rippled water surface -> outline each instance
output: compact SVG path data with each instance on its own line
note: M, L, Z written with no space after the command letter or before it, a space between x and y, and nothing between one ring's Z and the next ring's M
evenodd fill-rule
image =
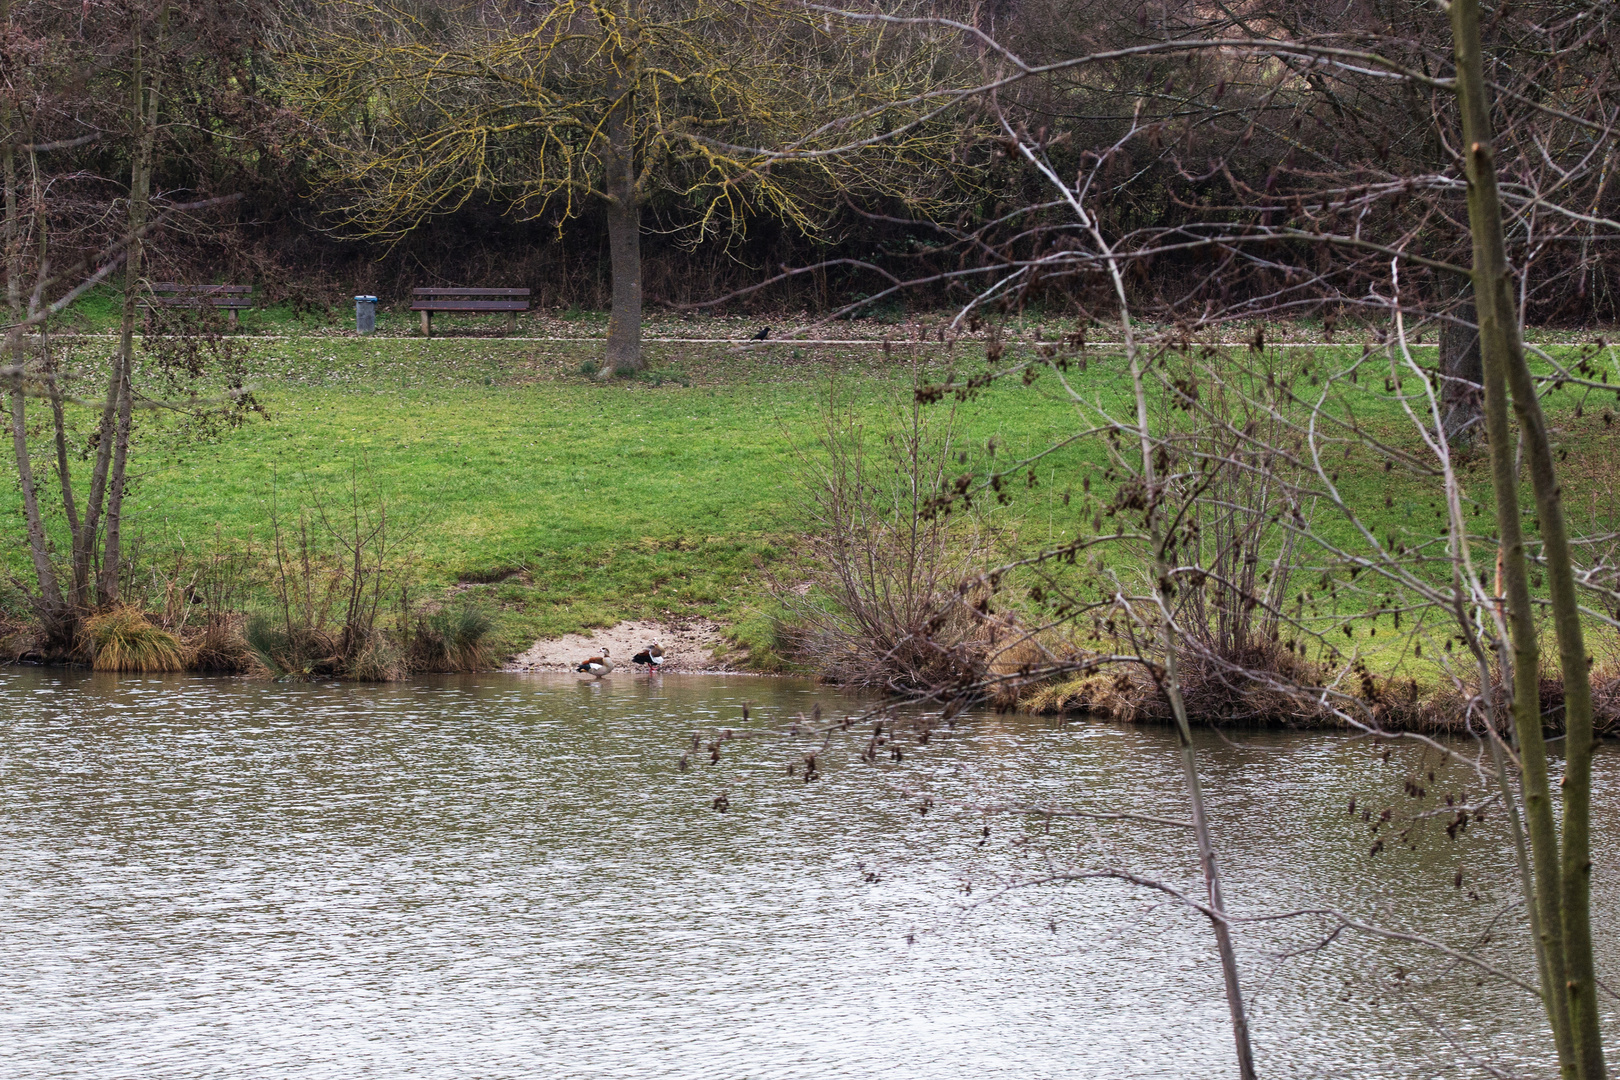
M812 785L784 772L796 751L766 739L730 742L718 766L675 767L695 728L750 723L773 726L820 700L832 715L855 705L802 683L733 677L616 677L602 684L550 676L481 676L396 686L288 686L224 680L121 678L0 669L0 1075L11 1077L1234 1077L1225 1007L1208 925L1160 893L1102 880L1002 889L1017 880L1112 864L1193 888L1189 839L1166 824L991 819L960 804L1002 797L1177 819L1186 815L1173 744L1162 732L982 714L897 764L863 765L835 750ZM1257 913L1329 907L1434 937L1526 978L1529 970L1499 807L1449 839L1443 812L1371 856L1372 828L1346 807L1392 808L1401 831L1415 809L1481 794L1466 768L1415 749L1308 733L1209 741L1200 749L1235 911ZM1245 926L1238 937L1262 1074L1283 1077L1547 1075L1540 1006L1523 990L1418 949L1348 934L1327 941L1328 919L1318 916ZM1614 975L1620 756L1606 746L1598 761L1597 912L1603 973Z

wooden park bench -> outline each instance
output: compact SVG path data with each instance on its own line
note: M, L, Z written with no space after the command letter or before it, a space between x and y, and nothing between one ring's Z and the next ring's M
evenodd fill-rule
M169 282L156 282L150 284L150 294L147 303L152 306L188 307L201 308L207 306L228 311L230 325L235 328L239 323L238 311L252 308L252 286L220 285L187 285Z
M424 336L431 337L431 317L436 312L483 314L505 313L507 317L507 333L515 331L517 313L530 310L530 289L478 288L414 288L412 292L413 299L411 310L421 312L421 326Z

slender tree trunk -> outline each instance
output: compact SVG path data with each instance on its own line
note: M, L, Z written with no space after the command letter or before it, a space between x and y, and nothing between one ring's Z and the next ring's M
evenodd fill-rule
M55 637L60 630L64 605L58 581L51 561L41 514L29 450L26 427L25 398L19 376L11 393L11 422L14 448L23 498L30 555L41 593L48 633Z
M120 376L117 387L118 406L110 472L107 485L103 553L97 594L102 605L117 604L120 599L120 579L122 568L122 504L126 486L128 453L132 424L132 350L119 360ZM126 306L130 305L133 291L126 295ZM124 336L127 342L132 335L126 330Z
M50 554L39 502L27 432L25 381L26 362L22 332L14 330L6 334L5 360L14 371L10 397L12 440L22 496L29 552L40 593L40 614L48 636L59 641L65 635L63 598ZM12 109L7 105L0 109L0 123L4 128L4 145L1 151L4 188L4 232L7 311L13 324L22 318L22 236L16 162L17 136ZM0 6L0 22L9 21L9 8Z
M1169 596L1172 589L1158 501L1160 493L1154 460L1155 441L1150 434L1148 408L1141 362L1122 279L1115 264L1110 260L1116 292L1120 301L1122 330L1132 378L1139 433L1142 475L1148 494L1147 522L1153 559L1154 593L1162 623L1162 641L1165 654L1163 686L1170 701L1178 735L1179 754L1190 805L1196 845L1221 966L1239 1072L1240 1080L1256 1080L1256 1071L1233 942L1225 913L1221 874L1208 821L1185 702L1179 680L1179 643Z
M61 378L61 373L49 351L46 343L45 374L48 381L47 389L52 409L56 464L64 512L74 546L78 546L82 529L72 483ZM77 606L82 606L82 598L74 595L70 600Z
M1520 737L1537 884L1537 903L1549 947L1561 928L1562 972L1550 947L1544 992L1559 1048L1562 1072L1579 1080L1603 1080L1605 1069L1598 1020L1590 922L1590 785L1592 733L1590 684L1565 522L1547 427L1524 355L1507 258L1494 161L1494 143L1483 64L1478 0L1452 0L1451 12L1474 255L1473 273L1489 419L1493 470L1515 642L1515 718ZM1566 741L1563 850L1555 852L1549 794L1534 789L1545 784L1545 752L1536 711L1534 630L1517 515L1514 449L1505 416L1504 389L1509 390L1525 446L1539 518L1565 691Z
M621 48L614 51L610 93L618 97L604 124L605 150L604 154L606 209L611 268L611 309L608 330L606 361L601 371L602 377L642 370L645 365L642 353L642 267L640 247L640 207L635 166L635 102L636 86L634 65L639 61Z
M6 277L6 298L9 311L15 323L22 306L22 243L16 159L19 141L16 115L9 98L0 99L0 132L5 142L0 148L0 166L4 179L4 261ZM9 32L11 0L0 0L0 29Z
M3 173L4 191L4 236L7 308L15 323L22 309L22 248L16 155L17 134L13 126L12 111L8 105L0 106L0 124L3 128L4 144L0 149L0 169Z
M90 602L91 574L94 549L101 525L101 516L111 464L121 380L121 357L115 357L113 374L110 378L100 418L97 451L91 475L82 531L73 553L73 593L84 607L88 607Z
M14 330L5 334L5 365L15 369L10 396L12 439L22 497L29 551L40 593L40 614L48 636L60 640L65 634L63 597L51 559L40 507L28 440L24 386L26 362L22 332ZM12 323L20 321L23 311L23 242L17 168L18 132L15 113L8 100L0 104L0 170L4 186L4 212L3 233L7 312ZM0 0L0 27L9 27L10 0Z
M48 321L40 321L39 326L41 364L46 392L51 406L58 481L63 510L69 528L70 552L78 551L82 543L81 524L73 487L65 415L62 375L50 346ZM30 149L31 198L33 202L36 237L36 262L39 277L43 279L47 272L49 257L49 220L46 213L45 193L41 185L36 153ZM65 615L74 624L85 607L85 598L77 580L72 580ZM28 303L28 317L38 316L39 291Z
M112 392L116 405L116 419L112 436L110 469L107 477L104 540L98 599L104 605L118 603L122 565L122 504L126 489L127 460L132 424L134 345L134 330L138 315L144 259L143 238L150 211L151 171L158 111L158 80L145 76L141 64L143 52L137 40L137 76L134 81L133 113L137 122L136 152L131 167L127 252L118 356L116 360Z

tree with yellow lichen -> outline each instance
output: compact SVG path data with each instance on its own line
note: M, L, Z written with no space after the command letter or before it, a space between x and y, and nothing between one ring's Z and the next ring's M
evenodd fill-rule
M378 4L333 0L291 52L301 106L322 132L326 192L338 196L340 227L351 235L395 239L432 215L452 212L474 198L494 199L517 217L568 219L597 199L604 205L611 257L612 303L603 376L641 369L641 225L644 206L660 195L675 209L659 226L683 232L688 241L738 235L752 217L771 216L809 234L824 226L839 190L903 195L917 209L941 202L962 178L962 131L920 110L902 137L871 141L870 150L818 155L816 139L857 144L869 114L874 134L895 127L893 102L937 92L958 52L947 36L836 20L783 0L486 0L454 6L403 2ZM790 165L744 147L791 147L797 154Z

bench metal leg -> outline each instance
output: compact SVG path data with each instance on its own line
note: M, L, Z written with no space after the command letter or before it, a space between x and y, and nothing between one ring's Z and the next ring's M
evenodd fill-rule
M229 325L233 330L239 328L239 311L235 308L229 309Z
M431 312L426 310L420 311L421 319L421 331L425 337L431 337Z
M515 333L517 325L517 316L516 312L507 312L507 335Z

